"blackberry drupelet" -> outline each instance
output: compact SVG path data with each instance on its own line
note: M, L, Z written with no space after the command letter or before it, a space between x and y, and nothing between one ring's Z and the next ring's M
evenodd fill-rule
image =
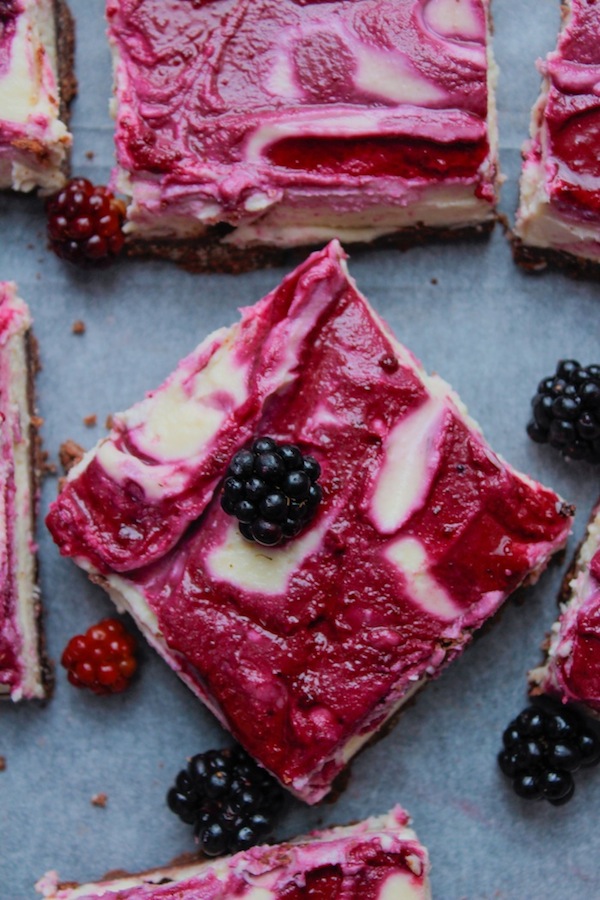
M107 618L92 626L82 635L77 635L71 638L62 654L61 661L62 666L67 669L67 676L70 683L79 688L87 688L99 695L123 692L127 688L137 668L135 653L136 641L127 631L118 619Z
M50 248L61 258L77 264L94 264L110 262L119 255L124 243L122 227L125 216L125 206L107 187L94 185L85 178L75 178L68 182L60 191L48 198L46 202L47 226Z
M575 360L561 360L557 365L555 374L542 380L532 401L533 417L527 427L528 434L535 442L548 443L557 449L567 458L587 461L594 464L600 464L600 365L590 365L583 367Z
M503 749L498 756L498 763L503 773L512 779L513 789L517 795L525 799L546 799L553 805L561 805L569 801L573 795L575 787L572 773L582 766L592 766L600 763L600 740L582 716L570 708L551 703L546 699L544 704L527 706L508 726L503 733Z
M224 483L221 504L224 511L238 519L240 532L247 539L270 547L297 535L312 519L322 498L322 490L317 482L321 471L318 462L311 456L304 456L297 446L285 443L279 444L271 438L263 437L254 441L252 448L238 451L231 460Z
M186 768L180 771L167 795L167 805L183 822L194 826L195 837L206 856L216 856L246 849L263 840L272 829L275 819L283 804L284 796L283 791L275 780L239 747L229 749L213 750L198 754L190 759Z

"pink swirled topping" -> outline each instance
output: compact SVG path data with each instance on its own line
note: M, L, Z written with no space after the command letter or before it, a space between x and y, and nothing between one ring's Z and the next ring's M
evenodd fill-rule
M560 36L556 50L549 55L542 70L549 80L549 90L544 116L547 129L546 166L547 188L556 207L564 214L591 221L600 219L600 159L598 153L598 145L600 138L600 5L594 0L571 0L565 26Z
M179 214L185 215L184 200L198 194L218 205L218 211L202 210L202 221L228 220L233 225L281 200L281 193L300 184L310 191L324 185L348 185L380 179L433 184L448 181L471 184L478 197L494 201L495 164L489 160L488 109L487 0L337 0L333 2L299 2L295 0L210 0L200 3L159 0L108 0L109 35L116 53L117 125L116 141L118 165L138 183L149 182L136 200L162 215L149 184L161 182L161 201L171 201ZM394 191L386 184L387 196L393 199Z
M561 696L565 701L581 702L600 714L600 506L597 506L589 526L586 539L581 548L576 564L574 576L570 583L570 595L552 636L547 667L543 671L542 689Z
M339 243L313 255L257 305L244 310L240 324L210 336L155 393L116 419L112 434L84 459L51 510L47 522L60 550L103 578L120 594L144 598L169 649L165 655L255 757L300 795L312 801L322 796L343 764L348 742L372 733L418 683L460 652L472 633L518 585L541 570L569 532L569 514L555 493L518 475L492 452L444 381L428 375L390 333L349 279ZM324 498L311 524L294 540L272 550L246 542L220 504L219 487L232 454L261 434L296 444L319 461Z

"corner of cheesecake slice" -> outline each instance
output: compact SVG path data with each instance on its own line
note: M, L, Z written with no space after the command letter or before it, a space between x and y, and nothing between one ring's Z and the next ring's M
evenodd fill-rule
M399 343L350 278L341 246L336 240L312 255L261 301L243 310L240 322L209 335L163 384L130 409L113 417L113 430L70 470L60 495L51 508L46 522L63 555L69 556L110 593L117 606L129 611L152 645L248 751L288 789L311 804L322 798L353 755L389 722L411 696L465 649L473 634L519 586L532 582L568 539L573 511L556 493L516 471L495 454L455 393L440 377L428 375L409 350ZM226 511L222 485L239 450L253 458L256 439L266 437L297 449L318 463L321 500L312 519L294 536L268 547ZM251 513L259 522L263 486L252 483L247 491L257 493ZM287 518L299 504L284 497Z
M532 695L549 694L565 702L577 703L587 708L593 715L600 716L600 501L593 510L584 538L575 555L564 579L559 598L560 616L553 626L546 642L546 658L543 665L530 671L528 676Z
M341 896L348 900L431 900L428 854L411 828L407 814L397 806L385 815L372 817L352 825L329 828L278 845L261 846L213 861L196 861L80 885L71 882L61 885L55 872L49 872L37 882L36 889L48 900L115 900L125 896L130 900L155 900L175 894L179 900L293 900L309 897L331 898Z
M597 140L599 118L596 87L600 74L600 56L597 49L600 38L600 6L587 0L565 0L562 9L562 26L556 47L541 65L543 80L540 94L532 110L530 136L523 149L523 161L520 184L520 199L513 236L514 257L526 270L539 271L550 265L565 269L572 274L597 276L600 272L600 165L598 161Z
M49 669L43 650L41 622L41 606L38 586L35 529L41 463L40 448L34 405L34 377L37 366L36 346L31 334L31 321L28 306L18 297L15 283L0 282L0 519L2 550L0 557L2 570L0 602L0 697L14 700L44 698L50 686Z
M7 0L0 11L0 53L3 63L0 69L0 189L55 191L63 185L68 174L72 137L68 129L69 105L76 92L76 82L74 74L74 25L66 0Z

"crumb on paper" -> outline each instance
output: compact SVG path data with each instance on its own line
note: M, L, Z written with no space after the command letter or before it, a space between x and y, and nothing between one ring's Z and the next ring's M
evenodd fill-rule
M6 769L6 759L5 757L0 755L0 771L5 771Z
M81 335L85 333L86 329L85 323L81 320L74 321L71 329L73 334L77 335Z
M67 472L82 459L85 452L83 447L73 440L69 439L62 443L59 450L59 460L65 472Z
M95 154L93 150L89 150L85 152L85 158L91 161L95 158Z
M44 419L41 417L36 415L32 415L30 420L33 427L37 429L40 429L44 423Z
M113 427L114 422L112 414L108 414L105 421L105 428L110 431Z
M91 414L83 417L83 422L86 427L94 427L97 423L97 414Z
M432 277L431 280L431 284L433 285L437 285L438 283L438 279L434 277Z
M105 808L107 804L108 798L107 793L101 792L93 795L91 799L91 804L96 807Z

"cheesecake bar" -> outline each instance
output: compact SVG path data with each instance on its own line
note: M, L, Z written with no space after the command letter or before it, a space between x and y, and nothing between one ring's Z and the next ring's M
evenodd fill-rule
M73 24L67 5L61 0L0 0L0 188L27 191L37 188L47 192L60 188L65 181L72 139L67 127L68 106L75 92L76 84L73 73L74 39Z
M520 203L516 219L514 248L516 259L525 266L534 269L544 269L549 263L569 268L575 272L594 272L600 259L600 164L598 150L598 138L600 126L600 105L597 86L600 81L600 4L588 0L568 0L562 5L563 21L557 47L540 66L543 76L542 91L532 111L531 136L523 151L524 159L521 178Z
M195 862L167 867L132 876L124 876L83 885L59 884L56 873L49 873L38 882L37 889L48 900L156 900L176 897L180 900L302 900L332 900L337 897L347 900L430 900L428 855L411 828L406 813L397 806L387 815L371 818L350 826L332 828L275 846L260 846L214 862Z
M114 56L117 171L113 183L128 200L128 252L170 258L192 268L236 271L256 266L280 256L283 248L321 244L336 237L347 243L393 242L406 245L429 235L489 232L495 219L498 170L494 90L496 71L491 51L488 0L332 0L328 3L293 0L223 0L194 3L171 0L107 0L108 33Z
M576 702L584 705L596 715L600 714L600 502L593 511L584 540L564 580L560 597L561 614L558 621L553 625L547 647L547 658L545 664L529 673L532 694L549 694L557 696L565 702Z
M33 381L37 360L30 329L31 323L28 307L18 297L14 283L0 282L0 539L2 546L0 557L0 698L16 700L45 697L48 679L41 641L39 597L34 532L39 476L39 448L33 404Z
M259 303L243 310L241 322L211 334L158 389L128 411L115 416L112 431L73 468L46 521L57 544L111 594L118 607L129 611L149 640L246 749L296 795L311 803L321 799L352 755L431 677L462 651L473 633L519 585L534 580L568 537L572 510L553 492L515 472L492 452L456 395L440 377L429 376L374 311L349 277L341 244L335 241L312 255ZM295 445L318 462L323 498L310 524L296 537L272 548L246 540L222 504L222 485L232 456L261 436Z

